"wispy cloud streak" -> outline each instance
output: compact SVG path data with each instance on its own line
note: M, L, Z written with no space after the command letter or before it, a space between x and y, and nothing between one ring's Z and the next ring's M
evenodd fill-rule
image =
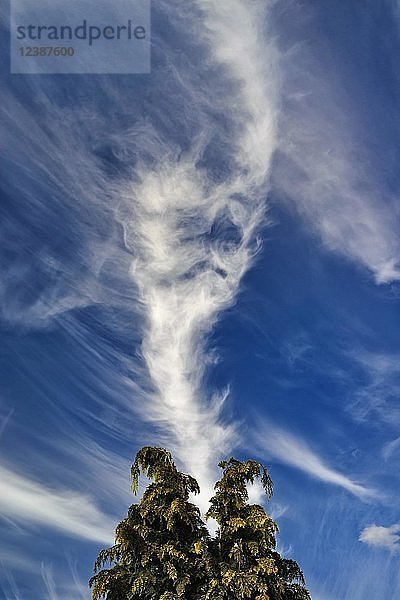
M197 0L181 15L181 2L159 2L159 7L176 26L182 26L181 36L192 33L204 54L202 62L173 64L173 50L162 39L155 37L155 52L159 43L168 65L171 89L149 110L145 120L140 102L127 102L126 95L105 82L95 87L96 102L58 105L58 89L42 88L42 80L28 81L29 95L40 99L41 113L34 115L17 93L6 93L0 111L5 132L0 151L20 174L6 182L10 191L19 196L21 214L5 210L3 238L6 252L14 258L2 272L0 291L2 317L9 323L29 328L46 326L54 319L63 324L70 337L88 351L87 388L98 378L106 387L107 400L93 393L93 423L127 439L127 408L140 414L142 420L155 426L144 441L166 443L181 463L198 477L204 489L204 506L211 493L212 467L218 458L230 451L237 438L235 426L222 418L222 409L227 392L219 390L214 395L203 389L203 376L212 358L205 350L206 340L221 313L235 302L243 275L247 272L260 245L256 235L266 220L266 203L272 159L276 146L279 85L278 52L265 32L268 22L268 3L235 0L227 6L215 0ZM73 317L74 311L89 311L92 306L104 308L103 319L112 334L127 345L121 350L114 342L110 348L97 339L88 345L83 328ZM43 485L37 493L51 499L51 506L66 517L62 503ZM165 75L154 70L148 90L165 85ZM24 233L33 241L28 256L21 255ZM122 119L106 114L107 107L118 105ZM12 484L13 493L24 493L18 475ZM87 407L75 405L68 408L82 415ZM112 165L103 160L102 151L112 156ZM114 403L125 410L119 415ZM87 83L89 98L94 91ZM177 124L179 136L170 124Z
M112 543L114 522L97 508L90 497L68 490L57 490L49 488L40 483L29 479L10 470L4 466L0 466L0 477L1 481L0 494L0 513L20 523L35 523L58 530L69 536L106 544Z
M236 1L227 6L220 2L200 0L197 4L203 18L198 25L198 37L207 40L210 65L223 66L223 72L232 85L229 96L225 98L225 110L231 115L233 134L220 131L231 167L222 181L215 182L201 160L209 140L194 140L191 149L177 158L167 142L163 158L151 169L143 164L136 172L136 182L123 190L125 207L123 222L126 244L135 256L130 273L138 286L145 321L142 352L155 391L143 409L143 416L163 425L172 437L171 444L178 456L206 487L205 498L210 494L209 470L216 457L227 451L234 441L234 429L220 421L221 395L211 401L202 394L202 379L207 362L203 344L220 312L234 303L242 276L250 266L255 251L256 233L265 216L265 197L273 152L275 148L277 100L276 49L263 43L260 25L266 18L258 3ZM203 114L204 131L210 128L207 116Z
M368 134L368 123L363 123L357 105L353 104L329 63L321 42L321 53L312 55L304 44L299 44L290 50L282 61L284 82L285 110L281 124L279 146L282 155L274 172L274 181L279 192L287 198L288 203L305 221L309 229L318 236L326 248L344 257L351 262L369 270L377 284L389 283L400 279L400 244L398 235L399 211L397 197L388 191L374 156L370 155L365 139Z
M376 424L382 423L393 426L397 429L400 419L400 413L397 400L400 392L399 363L399 358L398 354L379 352L374 353L361 350L353 351L349 356L354 360L357 367L363 371L365 379L364 385L355 390L350 399L349 409L356 419L362 421L372 421ZM392 446L388 446L388 455L396 449L396 442Z
M203 62L173 64L173 49L155 33L155 52L159 44L170 68L171 90L166 90L166 101L152 107L145 120L139 103L129 107L125 96L106 82L96 89L98 104L61 107L48 97L39 80L32 81L30 93L40 98L42 114L34 117L18 96L6 94L0 111L6 137L2 140L2 155L18 167L21 176L9 182L9 188L21 198L21 211L34 216L27 226L34 245L30 256L20 256L22 225L6 213L4 232L8 253L17 258L4 270L0 292L2 316L7 322L28 327L45 326L54 319L63 320L71 335L81 337L79 325L63 316L96 305L109 311L107 321L117 336L142 338L140 362L114 348L103 379L112 381L111 363L123 364L125 397L132 378L131 409L139 412L144 421L157 425L148 441L168 444L181 462L201 480L207 500L211 492L210 466L236 443L235 427L221 418L226 391L217 391L212 398L202 387L204 373L211 359L205 352L206 339L221 312L235 302L242 277L249 268L259 245L256 234L265 222L265 202L276 139L279 85L277 49L264 33L268 20L268 4L235 0L228 6L214 0L195 0L182 12L181 2L161 2L157 5L184 36L189 32L201 47ZM65 251L62 257L52 243L43 248L43 223L53 224L52 240L62 237ZM125 118L110 124L100 103L119 107ZM115 168L111 178L96 150L105 147L112 155ZM155 68L150 86L165 86L165 79ZM90 360L104 355L105 348L100 344L90 350ZM115 308L131 317L115 319ZM127 430L115 420L113 426L125 435ZM181 137L177 136L170 123L176 123ZM37 280L47 282L38 291ZM121 402L127 408L126 396Z
M288 432L278 428L270 423L263 422L262 426L255 435L255 440L258 450L264 452L266 451L270 457L282 463L298 469L310 476L326 483L340 487L361 498L372 498L377 496L377 493L373 490L356 482L351 478L344 475L331 467L310 448L307 443Z

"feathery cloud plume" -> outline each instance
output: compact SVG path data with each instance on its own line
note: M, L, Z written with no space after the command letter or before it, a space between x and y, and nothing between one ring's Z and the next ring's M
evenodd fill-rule
M204 142L194 143L189 151L177 157L166 142L162 159L156 161L153 169L144 163L137 169L135 183L124 187L122 194L125 206L121 219L125 233L125 244L135 256L130 273L137 284L144 318L142 353L155 390L142 410L143 416L163 425L172 437L169 443L180 459L199 479L207 499L212 491L210 465L234 443L235 435L233 427L220 422L221 395L210 402L202 393L202 379L207 362L204 347L205 336L209 334L220 312L234 303L242 276L251 264L255 249L256 233L265 216L265 196L272 155L275 148L277 102L276 49L264 43L259 24L266 18L258 3L246 3L236 0L227 6L215 1L198 0L197 5L203 18L197 26L198 37L207 40L209 64L221 67L233 86L225 100L224 110L230 115L233 134L219 131L230 165L222 180L216 182L202 162ZM203 113L204 124L209 128L209 118Z
M196 40L203 56L200 61L192 50L187 61L174 64L174 48L154 33L154 49L160 73L155 69L148 87L160 95L160 101L150 108L145 120L139 100L128 98L106 82L99 84L94 105L58 106L38 80L28 82L41 100L41 114L33 116L21 100L7 93L0 109L5 132L2 142L2 154L21 170L8 185L21 198L20 209L35 217L29 228L34 244L29 257L17 258L3 275L0 296L4 320L28 327L43 326L76 310L85 310L95 305L109 311L103 321L115 327L115 335L135 338L138 359L123 355L123 364L133 381L130 408L154 426L150 441L168 445L181 463L199 479L207 501L211 493L215 461L236 444L235 427L221 418L226 391L210 394L203 389L203 377L210 360L204 344L220 313L235 302L243 275L247 272L259 247L257 233L264 223L271 162L276 146L279 85L278 53L271 36L266 36L270 3L233 0L228 6L216 0L195 0L183 12L181 2L159 2L159 9L185 39ZM21 227L13 214L4 220L10 256L21 257ZM52 240L62 236L64 251L60 257L59 248L43 247L43 228L53 226ZM98 147L113 156L112 177L104 166ZM117 106L123 119L104 113L104 106ZM77 324L64 318L71 336L79 334ZM161 95L158 87L166 88L164 68L169 68L169 88ZM91 349L91 359L105 351L101 346ZM115 309L130 317L115 319ZM36 280L46 281L38 294ZM35 257L33 268L26 265ZM121 358L113 355L111 363Z
M49 488L14 472L4 466L0 466L0 478L2 483L0 490L0 513L4 516L23 524L35 523L58 530L69 536L107 544L113 543L113 533L115 522L97 508L90 497L68 490L57 490Z
M358 143L364 126L360 121L358 106L353 106L331 68L326 68L324 61L325 52L313 56L305 45L299 44L287 52L281 62L284 82L285 110L282 117L279 139L280 158L274 170L274 185L298 215L304 219L310 230L318 236L326 248L369 270L378 284L389 283L400 279L400 244L398 229L400 214L397 198L386 190L378 169L374 170L374 160L368 153L368 145Z
M352 479L342 474L326 464L304 441L299 439L291 434L271 424L264 421L261 427L255 434L256 448L263 452L267 451L272 458L282 463L298 469L310 476L326 483L340 487L361 498L372 498L377 496L375 491L356 482Z

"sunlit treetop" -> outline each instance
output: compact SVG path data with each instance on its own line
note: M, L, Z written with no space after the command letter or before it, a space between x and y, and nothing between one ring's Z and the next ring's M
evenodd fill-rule
M131 471L133 492L137 493L141 473L151 480L139 503L131 505L126 518L116 528L114 546L100 552L95 565L95 574L90 583L93 600L172 600L181 598L187 600L222 600L226 599L273 600L308 600L310 596L304 586L303 574L295 561L282 558L276 550L277 525L260 505L249 504L248 485L260 480L268 498L272 495L273 485L266 468L253 459L243 462L232 458L219 464L223 471L221 479L217 482L206 518L214 518L219 526L215 537L211 537L197 507L189 501L190 493L199 494L199 486L194 478L178 471L170 453L163 448L143 447L137 454ZM104 568L108 562L111 568Z

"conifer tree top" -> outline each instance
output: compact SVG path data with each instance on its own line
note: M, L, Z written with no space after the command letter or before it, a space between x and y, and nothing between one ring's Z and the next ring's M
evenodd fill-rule
M131 471L132 491L137 494L140 474L144 474L151 480L140 501L130 507L127 517L117 526L114 546L100 552L95 565L95 573L90 582L93 600L180 600L309 600L310 596L305 587L303 574L295 561L281 557L276 550L277 526L262 506L249 504L248 485L259 479L269 499L272 493L273 485L267 470L262 464L254 460L240 461L232 457L218 464L223 471L221 479L217 482L206 518L214 518L219 526L216 536L211 537L197 507L189 501L191 493L200 493L198 483L193 477L178 470L170 453L163 448L145 447L137 452Z

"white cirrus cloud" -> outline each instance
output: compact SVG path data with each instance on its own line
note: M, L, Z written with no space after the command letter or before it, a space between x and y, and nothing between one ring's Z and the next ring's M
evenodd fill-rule
M202 385L211 354L205 343L221 313L235 303L242 279L259 248L258 232L266 222L266 199L277 138L280 81L279 56L273 35L267 35L271 2L233 0L227 5L217 0L192 0L183 11L180 0L159 1L158 8L183 38L196 41L186 60L176 61L176 47L157 37L154 44L161 65L168 64L168 87L162 69L156 68L148 85L159 98L143 117L143 105L131 95L121 92L105 81L95 91L100 101L92 106L59 106L38 79L30 83L41 102L41 114L33 114L14 92L6 94L0 108L0 117L4 130L0 150L22 175L13 177L9 187L20 199L26 215L35 215L36 228L29 220L26 233L35 238L37 251L5 268L0 287L1 312L4 320L27 327L44 326L55 318L65 322L72 337L79 326L67 313L95 305L110 311L106 323L114 323L114 314L120 309L124 316L115 320L116 335L130 336L140 360L130 359L129 377L136 386L129 397L129 408L151 426L150 443L160 440L171 449L179 462L200 480L205 507L212 492L216 462L237 444L236 427L221 417L226 391L210 394ZM19 256L25 239L20 225L11 214L3 235L13 256ZM44 249L42 241L50 224L55 224L54 239L61 230L70 249L69 258L56 252L50 240ZM110 178L97 151L106 149L115 160L117 172ZM103 114L102 101L115 107L120 119ZM36 282L44 277L48 283L38 294ZM121 371L109 373L117 382ZM26 303L26 287L32 290ZM200 44L202 60L196 56ZM85 345L85 335L78 340Z
M262 27L265 22L265 13L260 4L235 0L227 6L216 0L198 0L195 4L199 10L200 20L191 18L189 26L195 29L196 38L204 41L209 69L219 68L229 84L222 107L216 102L222 123L224 115L229 115L231 128L227 131L209 119L199 90L192 90L193 101L204 132L216 129L228 164L221 179L216 180L202 163L202 153L208 140L194 140L190 149L177 157L174 148L165 140L162 153L158 143L153 166L144 163L137 168L134 183L128 182L120 188L124 206L119 213L125 234L125 245L134 256L130 273L137 286L143 314L142 353L154 390L140 410L144 418L162 425L168 436L168 444L182 463L199 479L205 507L211 494L216 462L220 456L230 451L236 440L234 427L219 418L225 394L218 394L211 400L201 387L209 356L205 349L205 338L211 331L221 312L235 302L242 278L251 265L257 246L257 232L265 218L265 197L276 140L278 79L277 72L277 53L273 44L265 41Z
M4 466L0 465L0 515L18 523L30 525L35 524L62 532L68 536L108 545L113 543L113 532L116 523L95 506L93 501L89 496L66 489L53 489L19 474Z
M398 552L400 549L400 524L396 524L389 527L375 525L366 526L362 531L359 538L360 541L375 547L384 548L393 552Z
M386 461L395 453L400 449L400 437L398 437L383 445L382 451L382 455L385 461Z
M370 155L365 138L368 134L368 125L362 122L357 105L352 102L332 69L325 66L325 52L311 54L310 48L300 43L281 60L284 82L285 111L282 118L279 143L280 159L274 172L274 184L289 205L305 222L326 248L369 270L377 284L389 283L400 279L400 240L398 234L400 218L399 204L396 195L388 191L375 157Z
M356 419L362 421L379 421L385 424L397 427L400 422L400 410L398 404L398 399L400 392L400 373L399 369L400 359L399 354L380 352L368 352L364 350L355 350L347 354L364 373L365 381L363 385L359 385L350 398L349 409ZM382 453L386 459L389 455L396 450L398 444L395 439L392 445L387 446Z
M292 434L264 421L261 427L255 432L254 437L257 449L263 452L267 451L270 457L282 463L298 469L310 476L326 483L340 487L357 496L364 499L376 497L377 492L357 482L352 478L341 473L327 464L323 458L322 458L311 449L305 441L300 439Z

